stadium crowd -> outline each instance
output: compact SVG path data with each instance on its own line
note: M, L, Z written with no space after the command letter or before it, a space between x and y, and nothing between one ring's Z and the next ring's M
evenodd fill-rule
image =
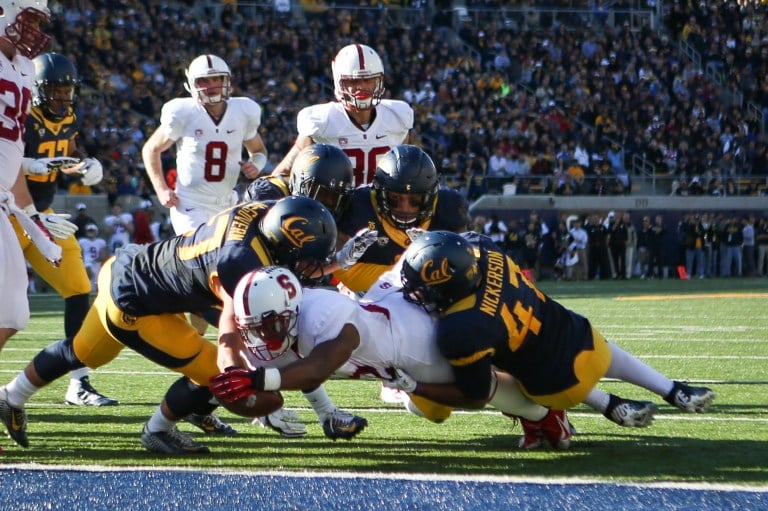
M183 66L202 51L219 55L232 66L236 87L264 107L263 135L275 163L292 146L296 114L301 107L326 100L332 95L328 65L337 49L353 41L366 42L383 55L389 96L407 100L416 110L415 133L435 160L446 183L464 190L471 199L514 181L517 193L588 194L630 194L633 156L642 156L658 175L675 177L671 194L764 194L765 184L738 178L767 175L766 147L758 120L748 116L747 102L768 106L762 77L766 64L764 39L768 33L762 8L750 2L666 2L664 27L631 26L629 14L633 8L648 8L641 2L614 2L609 24L593 13L551 16L520 1L518 10L505 3L507 18L492 17L495 2L468 2L475 21L458 21L457 33L449 29L453 20L450 10L419 10L404 22L384 9L364 5L307 11L302 15L278 12L271 6L236 7L229 3L214 9L196 2L160 3L69 1L53 6L63 23L55 23L56 50L75 58L87 96L79 105L85 149L106 161L103 190L112 198L127 193L148 197L151 190L143 176L138 155L142 143L154 127L162 102L184 93L180 86ZM702 68L677 46L682 38L699 52ZM726 78L722 88L703 72L710 63ZM579 7L579 2L550 2L551 6Z

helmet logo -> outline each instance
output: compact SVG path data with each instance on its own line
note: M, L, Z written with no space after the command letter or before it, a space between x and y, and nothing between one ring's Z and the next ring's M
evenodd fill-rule
M281 231L290 242L295 246L299 248L302 248L304 244L315 240L316 236L309 234L304 231L303 226L308 224L309 222L305 217L292 217L285 221L281 227Z
M439 263L439 267L435 267L435 262L431 259L425 262L420 273L421 278L426 285L438 285L449 281L452 277L449 271L447 258L443 258Z

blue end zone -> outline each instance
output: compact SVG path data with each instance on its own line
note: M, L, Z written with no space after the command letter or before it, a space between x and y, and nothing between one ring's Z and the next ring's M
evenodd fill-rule
M460 509L466 511L507 510L591 510L600 509L623 510L747 510L768 509L768 488L698 488L687 485L675 487L671 484L645 486L571 482L543 483L463 480L449 480L443 476L431 481L428 476L416 476L412 479L392 478L385 474L346 474L342 477L286 474L259 475L184 471L127 470L109 471L80 471L49 469L26 470L7 466L0 473L0 508L11 510L143 510L211 510L226 509L249 510L391 510L395 511Z

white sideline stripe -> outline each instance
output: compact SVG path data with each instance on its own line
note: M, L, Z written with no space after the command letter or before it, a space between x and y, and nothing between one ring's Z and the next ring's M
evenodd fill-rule
M768 485L756 486L710 483L662 482L608 482L597 479L573 477L560 478L508 476L486 476L413 473L409 474L380 472L307 472L283 471L204 470L182 467L148 467L144 466L126 467L118 467L95 465L53 465L31 463L27 464L0 464L5 469L37 471L88 472L98 473L121 472L170 472L203 473L214 475L284 477L319 479L361 479L379 480L383 479L436 482L440 481L455 482L527 483L553 485L593 485L641 488L676 489L735 492L768 493Z

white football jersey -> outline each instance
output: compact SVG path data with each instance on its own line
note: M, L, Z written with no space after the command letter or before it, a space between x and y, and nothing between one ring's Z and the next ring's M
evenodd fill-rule
M18 177L24 150L23 134L26 117L30 109L35 68L31 60L18 54L10 62L4 53L0 52L0 81L3 85L0 95L0 170L0 191L10 190ZM4 208L0 213L0 287L4 295L4 305L0 310L0 327L21 330L26 327L30 314L27 296L28 278L24 256L14 230Z
M0 159L2 163L0 167L0 189L10 190L15 182L19 172L24 151L24 142L23 138L25 121L31 107L32 88L35 75L35 68L31 60L19 54L10 62L4 53L0 52L0 81L4 84L0 94Z
M107 244L103 238L90 238L84 237L77 240L81 248L84 265L87 267L91 266L95 263L100 263L100 258L102 251L106 251Z
M311 137L314 142L331 144L340 147L351 159L355 173L355 186L371 183L378 159L393 147L404 143L414 123L414 111L405 101L384 99L376 107L376 116L371 125L364 130L350 119L341 103L333 102L309 106L300 111L297 118L297 128L299 135Z
M393 367L401 368L419 381L430 383L441 383L453 381L452 371L448 362L438 351L435 339L436 320L419 307L404 300L401 293L395 292L382 295L379 301L356 302L335 291L309 288L304 290L298 325L299 332L298 349L300 355L305 356L317 345L337 337L346 323L354 325L360 336L360 344L346 363L335 372L334 378L358 378L367 377L391 379Z
M243 97L229 98L225 113L217 124L202 106L192 97L172 99L163 106L160 121L170 138L176 141L176 160L177 170L176 193L179 198L181 206L221 204L220 211L230 206L229 197L239 178L243 151L243 142L257 135L261 119L261 107L253 100Z

